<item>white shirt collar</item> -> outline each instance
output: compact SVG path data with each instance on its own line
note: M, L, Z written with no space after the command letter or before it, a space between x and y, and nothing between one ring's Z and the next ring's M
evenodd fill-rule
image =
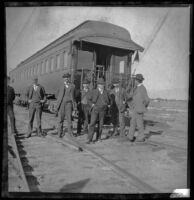
M142 83L140 83L136 86L138 87L142 85Z
M102 94L104 90L99 88L100 89L98 89L101 94Z
M70 86L67 84L65 84L65 87L68 88Z

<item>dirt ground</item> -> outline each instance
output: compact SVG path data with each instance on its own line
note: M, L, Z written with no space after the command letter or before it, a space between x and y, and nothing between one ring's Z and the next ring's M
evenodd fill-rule
M146 143L141 144L128 142L121 142L116 138L105 139L107 132L108 134L109 129L105 128L103 132L104 141L88 145L95 151L125 170L137 176L138 178L152 186L162 193L170 193L175 189L180 189L187 188L187 182L189 177L187 175L187 164L188 160L187 153L188 145L187 147L188 137L188 111L187 102L181 101L174 101L176 102L168 101L156 102L152 101L148 111L145 115L145 131L149 136L148 140L165 143L183 148L184 150L171 148L161 145L160 146ZM79 154L70 151L65 155L76 159L63 168L69 168L74 167L74 162L77 164L73 174L71 170L67 170L68 183L60 183L53 180L55 184L64 185L69 184L68 189L66 187L63 191L68 191L88 193L102 193L100 192L114 193L113 186L115 184L119 185L119 180L124 184L121 179L112 174L108 179L106 176L107 172L99 176L99 169L105 169L105 166L101 165L97 168L93 166L92 168L88 167L84 168L85 172L85 176L84 177L86 181L81 189L73 189L73 182L81 180L83 167L79 161ZM51 125L47 123L49 121L53 126L57 124L56 118L47 116L49 115L43 112L42 121L42 128L49 129ZM23 108L15 107L16 119L28 121L28 111ZM135 193L138 191L121 189L119 186L115 191L118 193ZM75 138L78 140L84 142L86 141L86 135ZM56 129L47 133L49 134L56 133ZM47 192L48 190L52 191L52 188L44 188ZM90 159L92 158L85 155L84 159ZM21 126L20 122L16 122L17 126ZM9 182L10 186L13 182L10 178ZM11 174L13 169L9 169L9 173ZM107 180L102 182L103 177ZM21 109L23 113L21 115Z

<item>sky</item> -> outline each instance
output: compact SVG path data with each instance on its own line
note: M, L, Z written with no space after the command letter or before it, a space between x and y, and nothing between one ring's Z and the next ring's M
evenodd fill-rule
M188 99L189 78L189 60L190 30L190 7L100 7L53 6L51 7L6 7L6 44L7 66L7 72L15 68L19 63L67 32L86 20L97 20L109 22L123 27L129 31L133 41L145 48L143 53L139 53L140 61L136 62L132 65L132 72L138 73L142 73L145 79L143 83L146 87L151 98L182 99Z

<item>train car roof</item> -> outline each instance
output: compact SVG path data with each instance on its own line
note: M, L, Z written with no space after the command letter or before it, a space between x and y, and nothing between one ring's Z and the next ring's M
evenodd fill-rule
M70 39L72 41L84 41L99 44L118 48L130 50L135 51L137 50L142 51L145 49L133 41L129 32L125 28L106 22L90 20L89 20L82 23L76 27L60 37L51 43L28 58L20 63L17 67L24 64L32 59L37 56L54 47L62 42L67 41L65 40Z

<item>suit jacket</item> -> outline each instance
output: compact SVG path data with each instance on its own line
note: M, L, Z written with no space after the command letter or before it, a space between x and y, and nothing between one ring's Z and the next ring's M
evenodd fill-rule
M97 89L93 89L91 92L89 98L88 96L89 101L93 104L97 104L96 103L100 94L99 90ZM102 95L104 95L102 97L104 101L106 104L107 105L111 104L110 103L110 98L108 92L105 90L104 90Z
M84 103L82 102L85 97L86 99L87 104L91 105L91 101L89 100L91 91L89 89L87 92L84 90L82 90L81 93L81 103Z
M147 111L147 108L149 104L150 100L148 96L147 91L144 85L139 85L141 86L138 86L135 90L133 94L132 100L133 106L134 111L138 113L143 113Z
M115 89L112 90L110 94L111 98L111 105L116 103L117 106L119 110L120 111L124 111L126 107L125 103L122 102L126 102L126 93L124 88L120 88L118 94L117 93L118 97L118 101L116 102L116 93Z
M13 88L14 87L12 87L8 85L7 88L7 105L13 105L13 102L15 98L15 92Z
M61 106L62 101L65 94L65 85L63 84L60 88L58 94L58 96L56 105L56 109L58 112ZM69 85L71 92L70 90L73 105L73 109L76 110L75 94L75 88L74 84L70 84L70 87Z
M37 85L38 87L37 91L39 95L41 100L46 100L46 97L44 87L39 84ZM26 95L28 100L30 100L32 97L34 88L32 84L31 86L27 88L27 92Z

